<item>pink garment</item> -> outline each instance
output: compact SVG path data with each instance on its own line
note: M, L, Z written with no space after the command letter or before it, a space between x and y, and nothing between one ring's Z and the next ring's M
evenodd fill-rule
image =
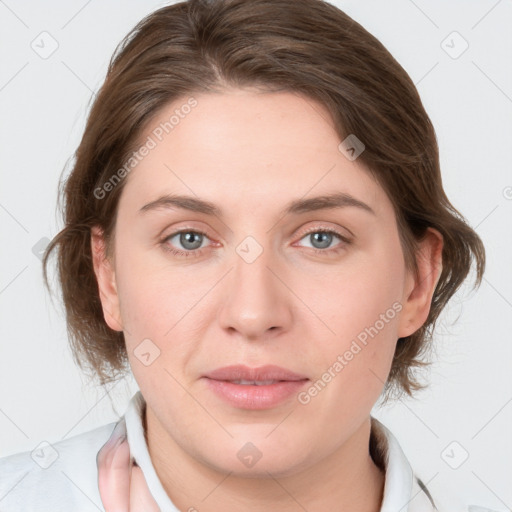
M141 469L130 455L130 450L127 438L126 425L123 417L116 425L109 439L99 451L96 458L98 470L98 483L101 499L106 512L161 512L149 490L144 476Z

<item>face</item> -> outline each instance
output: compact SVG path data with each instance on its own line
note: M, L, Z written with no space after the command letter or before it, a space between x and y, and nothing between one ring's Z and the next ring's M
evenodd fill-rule
M111 328L124 331L131 368L148 405L148 420L175 445L201 463L228 473L289 475L337 452L368 418L388 376L397 339L415 331L425 319L436 273L423 281L423 291L406 270L392 204L381 187L356 159L350 161L338 147L341 141L325 108L312 100L290 93L265 93L245 89L193 96L197 102L193 108L183 108L189 98L172 103L154 118L140 140L152 147L129 174L121 196L115 228L114 261L95 264L106 319ZM272 364L293 375L268 372L215 374L216 369L243 364L251 370ZM160 133L177 108L181 113L169 133ZM254 467L241 463L243 456L263 455ZM336 194L342 198L335 204L313 199ZM226 382L251 377L262 385ZM171 197L186 196L191 200L173 201Z

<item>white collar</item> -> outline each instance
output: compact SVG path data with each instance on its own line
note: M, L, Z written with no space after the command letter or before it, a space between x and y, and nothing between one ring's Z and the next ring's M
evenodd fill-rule
M428 496L420 486L404 453L394 435L377 418L371 417L372 425L372 434L376 436L378 449L384 460L385 472L385 483L383 500L380 512L428 512L436 510ZM142 470L149 489L160 509L164 512L179 512L168 496L157 475L151 460L144 434L143 415L145 401L140 391L137 391L130 401L124 416L131 456Z
M382 458L385 469L385 483L383 499L380 512L429 512L437 510L431 497L425 486L415 475L408 460L397 439L387 427L372 415L371 420L372 428L371 432L377 441L378 450Z
M179 512L168 496L157 475L150 457L144 434L143 419L142 415L144 410L145 401L140 391L137 391L135 395L131 398L124 416L126 424L127 437L131 456L142 470L149 490L154 499L162 512Z

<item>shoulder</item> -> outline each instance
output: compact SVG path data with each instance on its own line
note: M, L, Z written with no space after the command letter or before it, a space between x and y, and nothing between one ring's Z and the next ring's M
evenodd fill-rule
M0 511L5 512L26 511L37 512L50 511L54 512L75 510L96 512L103 509L98 490L96 456L98 451L108 439L117 423L113 422L76 436L53 443L43 441L31 451L17 453L0 459Z

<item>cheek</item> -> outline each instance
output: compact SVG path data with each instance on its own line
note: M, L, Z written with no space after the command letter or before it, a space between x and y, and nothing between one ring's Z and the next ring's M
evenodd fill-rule
M397 336L397 321L401 304L392 300L392 295L376 288L369 290L362 286L358 293L338 300L335 306L326 302L325 306L335 310L331 316L330 324L336 334L323 336L309 357L316 371L311 387L306 389L306 394L299 397L299 402L303 404L320 431L336 440L338 425L345 425L349 432L357 426L371 410L381 394L388 376L393 358ZM333 316L337 310L338 316Z
M308 303L314 311L318 311L321 317L333 333L332 339L341 341L342 345L359 336L364 340L366 330L374 327L386 337L396 334L396 326L401 306L404 271L400 250L393 244L386 245L382 242L380 250L357 253L344 264L340 264L339 268L319 277L315 286L308 285Z
M311 309L317 312L331 333L321 337L322 341L311 356L319 373L322 382L330 380L325 398L339 403L349 408L366 401L370 408L381 391L387 378L393 357L398 336L398 322L402 308L401 299L401 288L404 278L403 263L399 246L381 243L381 250L366 253L354 258L350 265L342 266L323 280L324 287L310 287L308 297Z
M200 332L205 318L209 317L205 308L209 298L208 294L217 278L211 275L211 270L199 273L186 267L180 269L167 263L161 256L142 251L126 253L116 258L116 273L121 316L125 330L126 345L134 375L139 381L152 382L158 387L168 380L170 387L174 385L169 373L177 376L185 373L200 344ZM154 360L147 366L141 363L142 354L149 353Z
M130 365L134 376L145 397L155 395L157 390L165 389L173 394L174 399L180 403L188 403L186 395L173 378L182 381L182 369L186 367L194 349L194 343L182 343L186 336L185 331L194 320L190 312L190 305L198 301L198 291L185 282L171 269L165 269L150 265L146 257L133 254L117 259L116 266L121 316L125 328L124 333Z
M178 272L171 265L166 265L163 258L156 258L143 250L129 254L121 254L116 260L116 268L117 286L120 303L121 314L126 330L138 336L153 337L162 341L173 328L188 312L191 304L198 300L198 295L201 291L197 283L185 272Z

